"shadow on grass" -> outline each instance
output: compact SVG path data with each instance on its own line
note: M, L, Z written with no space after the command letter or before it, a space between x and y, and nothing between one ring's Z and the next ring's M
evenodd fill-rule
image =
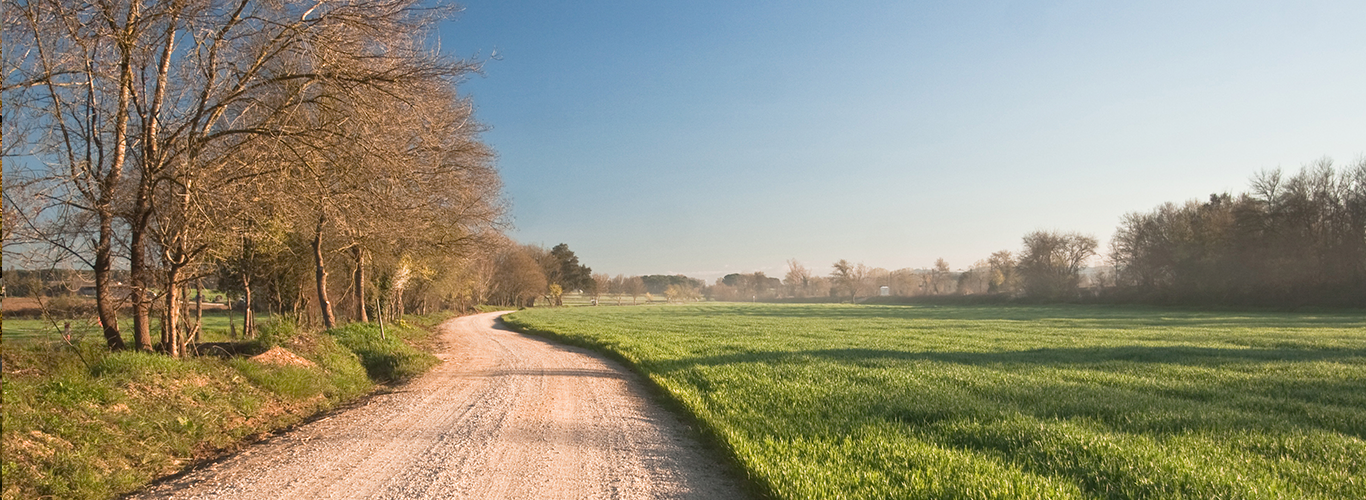
M1119 347L1055 348L1000 352L908 352L872 349L829 349L783 352L744 352L649 363L651 372L687 372L697 367L757 363L780 367L772 373L782 376L782 366L827 362L872 370L912 371L923 385L914 393L904 393L898 384L873 389L887 392L870 399L883 400L860 413L914 425L966 419L989 421L1018 413L1044 419L1086 418L1129 432L1179 433L1193 431L1314 428L1366 438L1366 379L1292 370L1292 375L1269 373L1273 364L1285 370L1285 363L1343 362L1359 366L1366 365L1366 349L1247 349L1180 346L1125 346ZM831 405L867 406L868 394L857 393L868 388L853 387L855 393L835 395ZM1190 378L1172 374L1155 375L1159 365L1217 370L1218 376L1204 370L1190 371ZM921 364L928 361L969 368L967 372Z
M853 348L794 351L746 351L720 355L661 362L657 365L666 371L688 368L698 365L719 365L756 362L771 363L810 357L846 362L862 362L882 360L899 361L936 361L972 365L1092 365L1117 361L1137 363L1157 363L1192 366L1216 367L1253 362L1288 362L1337 361L1359 358L1358 361L1366 362L1366 349L1346 349L1340 348L1308 349L1222 348L1187 346L1121 346L1116 347L1048 348L1021 351L983 352L928 351L922 352Z

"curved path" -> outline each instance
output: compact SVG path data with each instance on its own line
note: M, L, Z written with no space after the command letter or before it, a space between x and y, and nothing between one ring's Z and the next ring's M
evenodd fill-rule
M388 393L371 398L364 406L346 410L247 448L242 453L171 481L155 485L134 498L276 498L294 500L344 498L584 499L589 498L745 498L736 480L697 444L691 431L652 402L639 379L615 363L582 349L560 345L502 329L497 323L498 312L453 319L439 326L443 363L424 376Z

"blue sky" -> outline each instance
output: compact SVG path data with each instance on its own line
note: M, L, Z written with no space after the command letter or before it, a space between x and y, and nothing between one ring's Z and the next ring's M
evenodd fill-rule
M764 271L780 277L789 257L825 273L838 258L886 268L928 267L940 256L959 269L1000 249L1018 249L1021 235L1036 229L1076 230L1108 240L1123 214L1218 192L1243 190L1253 172L1278 166L1289 169L1327 155L1343 166L1366 152L1366 2L756 2L558 2L466 1L464 12L439 32L443 51L462 56L497 57L462 87L490 129L484 136L496 149L518 241L548 245L565 242L596 272L634 274L681 273L710 280L730 272Z

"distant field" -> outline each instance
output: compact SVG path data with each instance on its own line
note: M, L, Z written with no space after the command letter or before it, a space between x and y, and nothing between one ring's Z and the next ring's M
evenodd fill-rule
M1102 306L956 307L725 304L713 305L528 309L509 316L509 323L614 352L658 383L716 434L760 486L783 498L1366 498L1366 314L1325 314L1221 312Z
M66 322L70 322L73 337L99 338L103 335L96 319L92 316L67 320L17 319L4 318L3 323L4 342L59 341ZM205 342L218 342L231 340L228 317L225 311L204 312L204 324L201 340ZM119 323L126 340L131 343L132 319L125 315L120 315ZM160 320L153 317L151 326L154 339L159 338ZM242 314L238 312L233 314L233 321L240 336L242 326ZM258 324L268 319L268 315L257 315Z
M641 295L635 298L634 304L631 296L622 294L599 294L598 299L600 306L615 305L637 305L651 303L662 303L667 301L663 295L652 295L648 297L645 295ZM562 304L569 307L582 306L591 306L593 297L583 293L570 292L564 294L561 299Z

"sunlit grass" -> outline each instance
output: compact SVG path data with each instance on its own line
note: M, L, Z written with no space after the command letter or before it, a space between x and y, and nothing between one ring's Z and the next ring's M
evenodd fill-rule
M102 333L97 320L94 316L66 319L26 319L4 318L3 323L4 342L62 342L62 334L68 330L74 339L102 339ZM240 312L234 313L231 318L234 327L229 327L229 317L225 311L204 312L200 340L204 342L222 342L234 340L231 334L234 328L238 336L242 336L243 318ZM132 319L126 315L120 315L119 322L125 341L132 344ZM161 321L153 316L150 328L155 342L159 335ZM256 317L258 325L269 321L271 315L261 314ZM186 319L193 323L195 318L191 317Z
M530 309L508 317L513 325L612 352L657 382L721 441L760 486L781 498L1366 498L1366 315L1347 313L1206 312L1138 307L950 307L729 304L663 307Z
M282 428L370 392L376 385L416 376L437 363L436 357L413 346L433 346L431 326L448 315L433 315L389 324L383 341L377 325L350 324L327 332L310 332L283 321L263 321L255 352L279 345L312 362L284 366L239 358L223 359L213 356L174 358L160 354L131 351L109 352L97 338L72 343L10 342L7 330L3 352L3 450L0 467L4 479L0 499L54 498L91 499L112 498L135 489L160 476L173 473L193 462L238 447L246 438Z

